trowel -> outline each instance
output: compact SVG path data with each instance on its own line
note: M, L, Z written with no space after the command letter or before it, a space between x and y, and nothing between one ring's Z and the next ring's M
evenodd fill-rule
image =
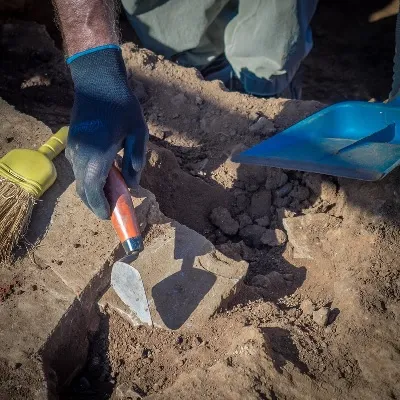
M121 174L117 168L113 166L110 171L104 188L105 194L110 204L111 210L111 221L126 254L122 259L116 262L113 266L111 276L111 285L119 297L136 315L140 321L152 326L152 321L147 298L143 282L139 271L130 264L136 260L139 254L143 249L143 243L130 192Z

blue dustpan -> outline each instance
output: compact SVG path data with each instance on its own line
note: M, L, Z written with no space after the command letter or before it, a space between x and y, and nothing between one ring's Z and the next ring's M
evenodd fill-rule
M397 100L389 103L373 103L357 101L345 102L330 106L322 110L255 146L237 155L232 160L236 162L312 172L363 180L374 181L382 178L400 164L400 108Z

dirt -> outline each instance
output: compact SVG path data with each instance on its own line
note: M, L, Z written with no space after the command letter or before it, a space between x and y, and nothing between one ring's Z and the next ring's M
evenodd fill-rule
M148 51L140 51L133 43L126 43L123 52L132 86L142 103L151 134L151 143L142 184L154 193L163 213L207 236L227 257L249 261L249 272L243 289L228 306L206 324L189 330L169 331L131 326L117 314L106 310L100 329L93 337L87 364L69 388L63 388L63 398L78 399L124 398L175 399L338 399L400 399L399 286L400 233L398 219L400 208L398 182L400 173L396 170L381 182L366 183L292 171L238 165L229 160L232 154L261 141L323 107L322 103L275 99L265 100L229 92L218 82L204 82L196 70L180 68ZM393 17L382 21L372 27L366 23L368 9L354 11L344 4L339 10L346 11L346 21L358 21L343 25L344 34L339 36L332 26L339 17L337 9L325 2L315 20L315 51L305 63L305 98L329 102L344 99L385 99L391 72L389 42L371 50L371 46L393 34ZM2 43L3 48L11 46L10 59L19 63L14 71L6 61L0 65L7 84L0 85L0 95L23 111L40 119L54 129L67 121L72 97L72 89L60 53L49 39L29 51L10 40L17 32L24 37L45 36L40 28L25 23L2 26L10 33ZM1 288L0 296L12 296L16 286ZM329 34L336 39L323 42Z

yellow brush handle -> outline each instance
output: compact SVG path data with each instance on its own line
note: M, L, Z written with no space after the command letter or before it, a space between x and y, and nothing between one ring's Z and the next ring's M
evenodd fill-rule
M40 152L46 156L50 160L52 160L65 149L67 141L68 131L68 127L62 127L59 131L50 137L38 150Z

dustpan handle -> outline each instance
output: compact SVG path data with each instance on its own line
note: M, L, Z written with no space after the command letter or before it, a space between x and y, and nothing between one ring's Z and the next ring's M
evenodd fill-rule
M114 228L127 255L138 253L143 249L143 243L135 211L129 190L119 170L114 166L112 166L105 184L104 190L107 198L110 204L111 212L111 220Z

